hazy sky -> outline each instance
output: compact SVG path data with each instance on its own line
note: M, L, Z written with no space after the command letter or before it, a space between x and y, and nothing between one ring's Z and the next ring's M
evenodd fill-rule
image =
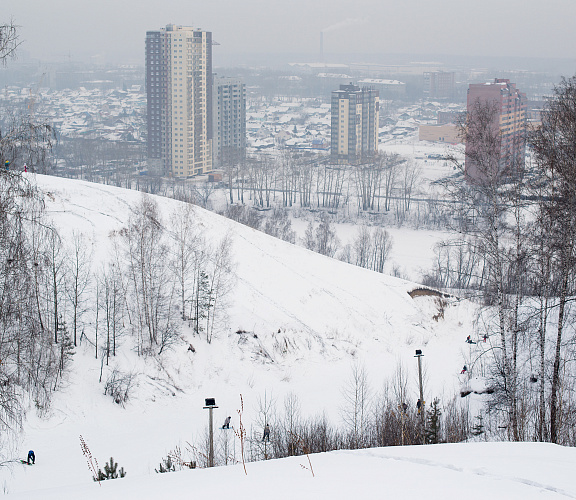
M194 26L214 32L212 37L222 45L215 48L215 63L219 54L267 52L319 54L320 32L324 31L324 49L326 53L398 53L491 56L499 54L505 56L575 58L576 32L573 25L576 18L576 0L275 0L1 0L0 23L12 20L21 27L22 50L34 57L62 59L69 56L73 59L101 56L105 61L143 63L145 31L161 28L169 23Z

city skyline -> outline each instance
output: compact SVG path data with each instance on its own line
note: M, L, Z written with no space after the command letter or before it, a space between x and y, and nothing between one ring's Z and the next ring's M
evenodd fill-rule
M440 0L429 4L382 2L374 0L359 0L352 15L346 2L321 0L307 2L303 0L267 5L265 10L256 0L215 0L209 3L194 3L172 0L163 1L161 8L150 0L114 2L107 0L97 2L62 0L46 3L35 0L5 0L2 22L12 21L21 27L21 57L29 56L41 59L94 59L109 62L135 63L143 62L142 33L172 23L191 25L214 33L214 39L221 45L216 48L218 55L229 57L235 54L267 53L308 55L312 59L320 54L320 33L323 33L323 49L326 54L431 54L551 58L574 58L572 50L576 36L573 31L571 20L576 13L576 3L565 0L552 0L541 10L541 2L514 0L505 3L489 0L476 5L450 0Z

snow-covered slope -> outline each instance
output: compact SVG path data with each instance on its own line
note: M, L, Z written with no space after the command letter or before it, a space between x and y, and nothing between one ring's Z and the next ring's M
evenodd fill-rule
M195 218L207 239L216 241L229 234L234 262L235 283L228 300L230 305L226 322L219 328L211 344L193 334L183 323L182 340L159 361L121 350L104 374L116 366L135 374L138 384L124 409L103 394L103 385L98 383L101 366L88 342L77 347L70 376L62 390L56 395L48 417L40 418L32 410L25 427L20 454L33 447L39 460L34 468L15 468L13 477L4 477L10 492L52 487L90 480L78 440L81 434L102 463L112 455L134 478L154 472L161 458L177 444L197 440L205 431L207 417L203 398L214 397L219 407L216 411L217 422L230 414L235 420L243 394L246 421L250 426L260 400L265 396L281 405L285 394L293 393L299 398L304 415L326 414L337 423L342 390L355 363L365 367L374 394L402 363L409 376L412 405L417 399L415 348L424 350L425 398L453 396L461 386L460 369L471 353L464 339L472 330L472 305L450 297L441 316L436 297L411 297L408 293L419 285L336 261L271 237L196 207ZM131 208L139 202L141 193L97 184L51 177L30 175L47 195L47 211L66 239L75 231L82 231L93 245L96 266L106 259L111 247L109 235L127 222ZM168 219L181 202L155 197L163 214L165 227L169 230ZM188 351L188 343L194 343L195 353ZM85 331L90 337L92 325L88 324ZM367 451L359 461L371 456Z
M443 500L530 499L563 499L576 497L576 488L571 474L576 464L576 449L541 443L474 443L468 444L381 448L358 451L342 451L312 455L309 462L306 456L247 464L247 475L241 465L147 476L127 476L122 480L105 481L99 486L95 483L73 484L57 489L45 489L13 495L15 499L37 500L99 499L116 500L154 500L176 498L231 498L256 500L283 499L319 499L346 500L370 498L381 499L389 498ZM29 478L38 472L35 466L26 471Z

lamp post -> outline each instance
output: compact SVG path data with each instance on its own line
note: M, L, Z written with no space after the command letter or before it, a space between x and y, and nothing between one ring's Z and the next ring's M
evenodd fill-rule
M421 358L423 355L421 350L417 348L415 356L418 358L419 390L420 392L420 406L419 411L421 415L422 444L425 444L425 403L423 395L423 386L422 373Z
M213 435L213 409L217 408L214 398L205 398L205 405L204 409L209 409L209 446L208 463L208 467L214 467L214 458Z

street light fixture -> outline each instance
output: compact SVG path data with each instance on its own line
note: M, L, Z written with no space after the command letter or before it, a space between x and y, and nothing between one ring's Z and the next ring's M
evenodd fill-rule
M425 444L425 403L423 395L423 386L422 373L421 358L423 355L422 350L416 348L415 355L418 359L419 388L420 390L420 406L419 411L421 415L422 444Z
M215 398L205 398L205 404L204 409L209 409L209 446L208 467L214 467L214 458L213 435L213 409L217 407L215 402Z

